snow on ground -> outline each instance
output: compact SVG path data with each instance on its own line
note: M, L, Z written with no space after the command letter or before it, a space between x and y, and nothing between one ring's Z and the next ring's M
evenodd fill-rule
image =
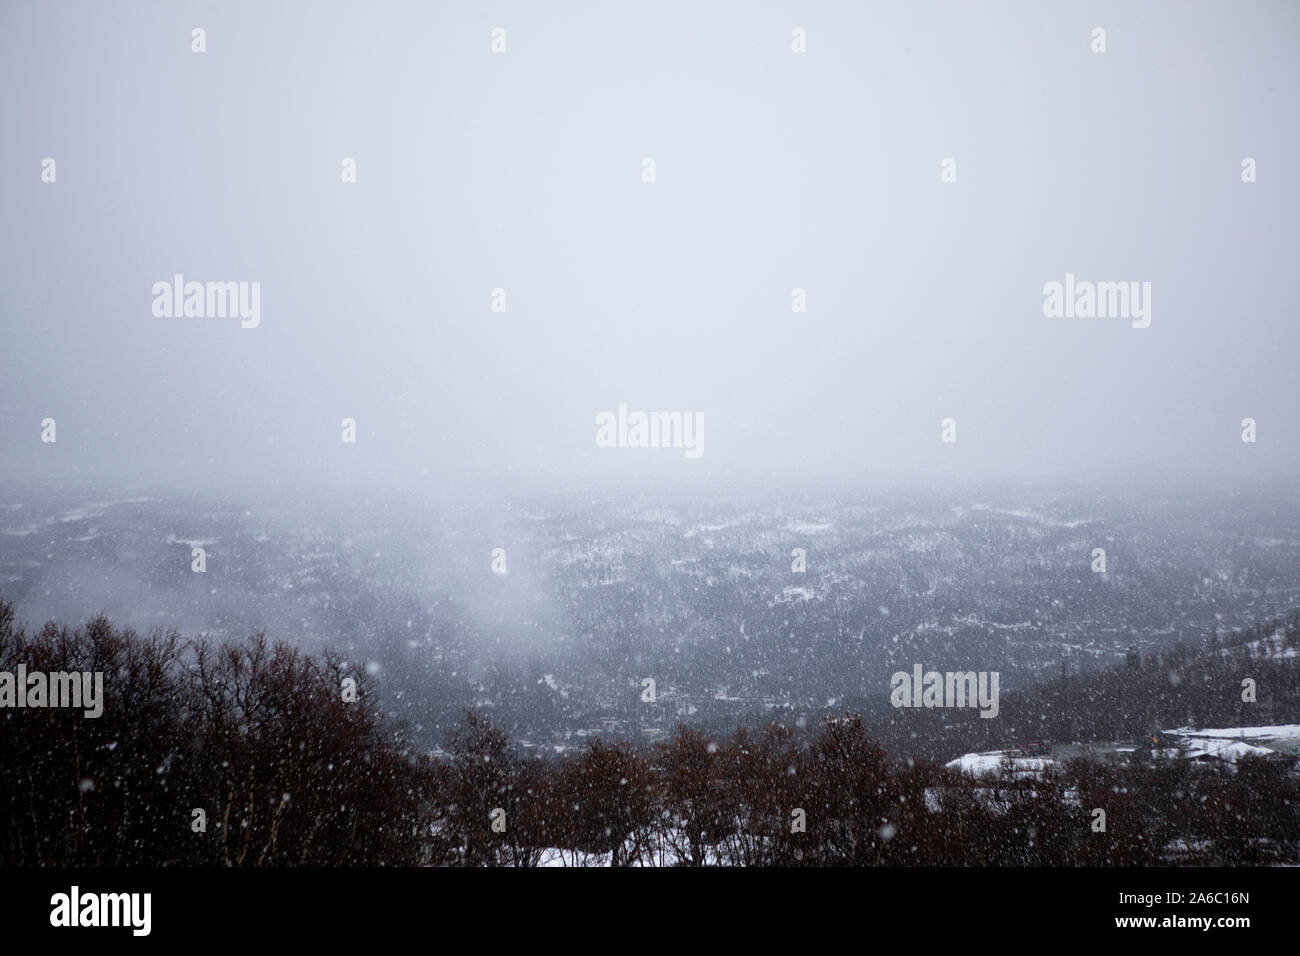
M585 853L578 851L551 847L543 850L538 867L609 867L612 856L608 853ZM671 848L665 845L651 850L648 859L639 859L629 864L634 867L669 867L678 865L678 858ZM719 863L714 854L710 853L710 862Z
M1028 776L1037 776L1055 762L1046 758L1011 756L1010 751L994 751L966 754L961 757L949 762L945 766L977 777L1001 774L1007 767L1009 762L1012 775L1018 778Z
M1234 763L1245 757L1251 756L1266 757L1275 755L1275 751L1237 741L1230 742L1212 738L1192 738L1187 741L1185 755L1189 760L1207 756Z
M784 603L793 603L799 601L811 601L818 597L817 592L809 588L797 586L790 586L785 588L769 602L769 607Z
M1289 725L1279 725L1229 728L1209 728L1195 729L1187 727L1164 731L1168 734L1178 736L1213 737L1236 739L1256 739L1271 738L1275 739L1292 738L1300 738L1300 723Z
M1272 751L1290 754L1300 754L1300 724L1283 725L1195 729L1187 727L1164 731L1169 737L1181 740L1185 746L1198 741L1237 741L1267 748Z
M785 526L785 530L797 534L816 534L830 531L833 527L833 523L818 523L794 520L789 522Z

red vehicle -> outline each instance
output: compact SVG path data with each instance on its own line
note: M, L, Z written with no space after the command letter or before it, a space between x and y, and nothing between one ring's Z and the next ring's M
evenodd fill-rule
M1027 756L1036 757L1049 757L1051 754L1051 744L1047 741L1031 741L1022 748L1022 753Z

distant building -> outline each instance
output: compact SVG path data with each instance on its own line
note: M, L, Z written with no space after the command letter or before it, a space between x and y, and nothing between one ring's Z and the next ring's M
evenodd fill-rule
M1300 725L1278 725L1258 727L1193 729L1188 727L1160 732L1154 736L1167 748L1175 748L1182 758L1200 763L1219 762L1234 764L1246 757L1284 759L1295 755L1300 747Z

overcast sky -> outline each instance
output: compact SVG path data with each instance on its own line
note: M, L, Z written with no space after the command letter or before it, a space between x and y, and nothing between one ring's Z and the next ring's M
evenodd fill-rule
M1276 478L1300 473L1296 305L1300 7L1293 3L672 3L6 3L0 6L0 478L231 485L341 477L628 481L638 476L998 476L1093 479L1197 473ZM618 408L702 413L704 454L595 447L596 415ZM242 329L239 318L155 317L153 285L178 273L188 280L260 282L260 326ZM1071 273L1081 280L1150 282L1150 321L1044 316L1044 285ZM956 419L957 443L939 441L944 417ZM1257 420L1257 443L1240 441L1244 417ZM357 443L342 442L340 421L357 420ZM57 420L57 443L40 441L44 418ZM807 312L792 312L792 289L806 289ZM1242 159L1255 159L1257 182L1242 183ZM356 159L356 183L341 181L344 158ZM206 53L192 52L194 27L206 30ZM505 289L506 312L491 311L493 288ZM806 53L792 51L794 29L806 29ZM55 159L56 182L42 182L43 159ZM955 159L956 182L941 181L944 159ZM504 30L505 52L492 53L493 29Z

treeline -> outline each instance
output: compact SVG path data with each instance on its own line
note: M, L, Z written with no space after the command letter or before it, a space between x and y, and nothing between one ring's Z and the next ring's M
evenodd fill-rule
M240 645L217 646L203 641L184 641L174 632L143 637L100 618L76 630L49 624L32 636L15 627L12 607L0 601L0 671L97 672L103 672L103 716L86 719L80 709L0 709L0 817L6 865L132 866L137 865L402 865L419 863L431 762L403 748L401 732L385 727L374 705L344 703L339 689L345 675L358 680L360 702L375 700L366 673L347 670L333 655L314 658L256 635Z
M143 637L100 618L79 629L48 625L32 635L15 626L12 608L0 602L0 671L100 671L105 674L103 716L88 719L75 709L0 709L0 825L6 866L579 865L1140 865L1167 862L1234 864L1300 860L1300 781L1284 761L1244 761L1237 772L1194 767L1183 761L1124 767L1078 761L1035 778L972 779L928 761L890 759L858 716L829 720L814 728L771 726L713 738L686 727L655 748L595 740L575 754L539 756L518 752L504 729L468 712L436 759L413 747L402 728L385 718L368 674L331 655L314 657L260 636L222 647L165 633ZM355 701L342 691L348 679L358 681Z

